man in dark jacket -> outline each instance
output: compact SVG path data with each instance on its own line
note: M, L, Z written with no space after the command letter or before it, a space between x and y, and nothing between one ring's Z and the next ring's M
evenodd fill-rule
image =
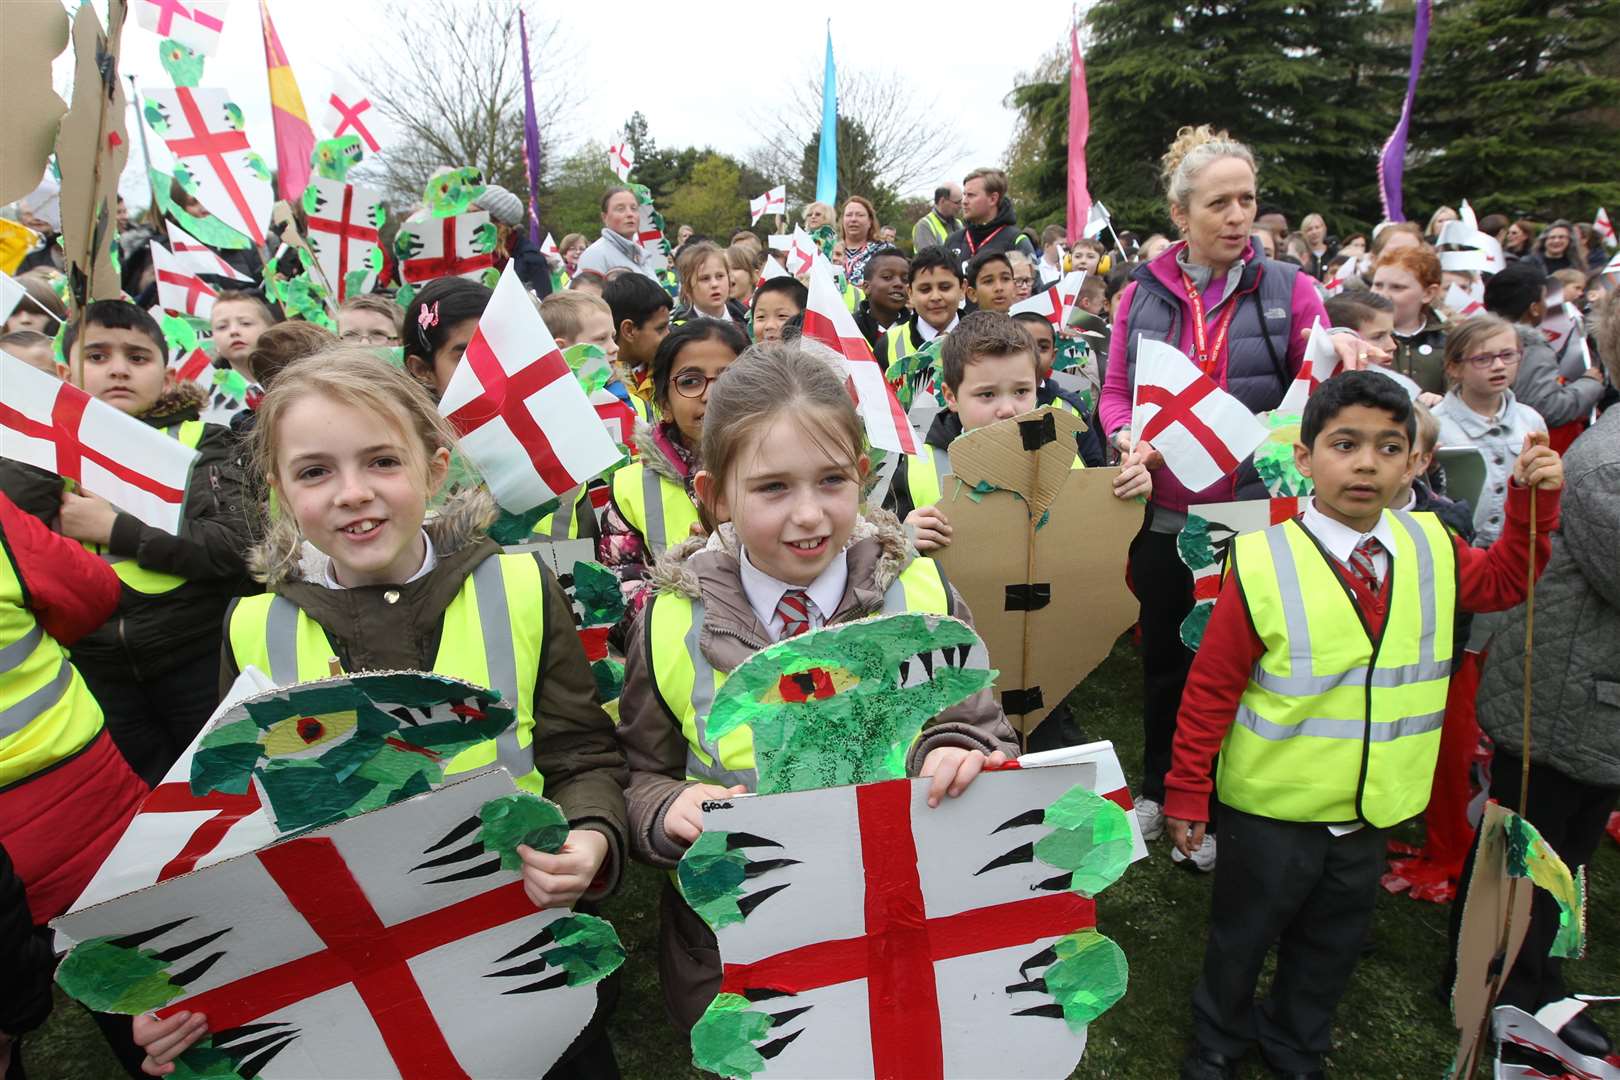
M987 168L977 168L964 177L962 204L965 225L951 234L944 245L956 251L965 269L966 263L979 254L991 252L1021 251L1035 263L1039 256L1030 240L1018 231L1015 210L1007 194L1007 180L1003 171Z

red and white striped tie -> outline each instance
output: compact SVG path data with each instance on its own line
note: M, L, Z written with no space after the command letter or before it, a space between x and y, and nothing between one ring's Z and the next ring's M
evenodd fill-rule
M783 593L776 608L776 615L782 624L779 640L794 637L810 629L810 600L806 591L801 589L790 589Z
M1383 546L1380 541L1370 535L1361 539L1350 555L1349 566L1356 578L1371 592L1376 595L1380 589L1379 577L1376 569L1375 556L1383 551Z

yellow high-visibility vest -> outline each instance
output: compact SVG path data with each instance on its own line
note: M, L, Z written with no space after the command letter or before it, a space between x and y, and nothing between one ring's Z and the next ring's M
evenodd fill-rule
M726 674L713 669L698 647L704 618L702 601L671 593L659 593L652 597L644 614L648 662L652 671L654 689L680 727L688 745L686 774L688 780L731 786L742 784L752 789L757 785L751 729L744 725L716 741L706 735L706 720L715 695L726 680ZM950 591L936 563L922 556L910 562L885 593L881 615L911 612L946 615L950 612Z
M534 687L544 640L544 583L539 565L531 554L498 554L485 559L466 577L457 595L444 612L434 672L498 691L503 701L514 705L518 721L501 735L460 752L446 764L446 775L482 768L498 760L521 788L541 794L544 782L533 761ZM241 598L231 614L227 636L237 670L254 665L282 686L326 678L334 651L321 625L284 597L269 593Z
M97 736L103 725L103 713L63 646L47 633L24 603L25 590L18 570L8 549L0 555L0 791L78 753Z
M651 558L656 559L670 546L682 542L691 535L691 527L700 521L698 509L684 487L648 468L638 459L622 467L613 474L611 484L613 502L626 522L642 535Z
M1349 589L1315 539L1295 520L1235 538L1230 557L1253 626L1266 651L1254 668L1220 752L1217 783L1222 801L1244 812L1290 821L1335 823L1363 821L1380 828L1394 825L1423 811L1429 799L1452 665L1457 568L1453 541L1435 514L1384 510L1395 541L1388 572L1389 608L1380 633L1372 638Z

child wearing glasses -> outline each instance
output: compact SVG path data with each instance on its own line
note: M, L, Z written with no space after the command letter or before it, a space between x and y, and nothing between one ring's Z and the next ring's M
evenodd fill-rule
M629 607L625 622L632 618L644 594L646 575L666 549L687 539L700 520L692 488L703 431L703 421L712 384L750 343L739 323L695 316L670 331L659 344L651 363L654 403L661 420L654 424L638 423L635 437L639 458L612 474L611 499L603 518L597 558L618 573Z
M1476 315L1451 326L1444 345L1444 373L1450 389L1433 411L1440 424L1440 447L1475 446L1485 458L1486 479L1474 512L1475 546L1488 547L1501 533L1509 475L1529 433L1548 431L1541 414L1515 400L1512 387L1522 354L1519 337L1513 326L1495 315Z

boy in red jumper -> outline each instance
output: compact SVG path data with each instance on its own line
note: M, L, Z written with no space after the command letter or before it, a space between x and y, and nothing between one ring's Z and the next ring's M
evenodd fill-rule
M1558 515L1562 465L1541 434L1528 440L1515 466L1502 537L1488 550L1473 549L1448 532L1434 515L1384 509L1415 465L1413 411L1405 391L1377 372L1346 372L1326 381L1307 402L1294 455L1301 472L1315 480L1316 494L1301 517L1234 541L1226 578L1182 697L1167 785L1166 822L1173 842L1188 855L1200 845L1209 815L1210 773L1219 751L1221 845L1203 973L1193 996L1195 1046L1182 1065L1184 1080L1222 1080L1236 1074L1238 1059L1257 1041L1274 1074L1289 1077L1321 1077L1335 1009L1354 969L1379 887L1388 828L1422 812L1429 796L1451 668L1455 610L1504 611L1524 599L1530 486L1538 487L1536 573L1545 565ZM1274 944L1278 950L1276 975L1266 1002L1253 1000L1262 964Z

